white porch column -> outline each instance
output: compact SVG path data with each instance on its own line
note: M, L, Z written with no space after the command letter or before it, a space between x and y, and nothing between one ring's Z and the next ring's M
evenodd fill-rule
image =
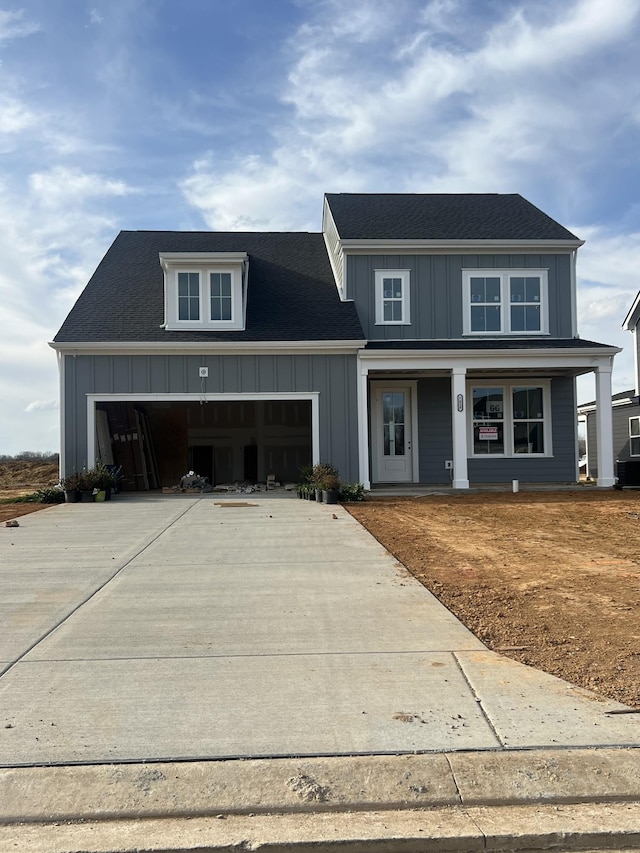
M597 462L598 468L597 487L610 487L615 484L613 450L612 397L611 373L612 369L611 359L607 364L596 367L596 424L597 446Z
M358 366L357 399L358 426L359 470L359 480L363 485L366 490L370 490L371 486L369 464L369 443L368 420L368 368L364 366L359 361Z
M451 372L453 453L453 487L459 489L469 489L467 459L467 418L466 409L468 404L466 397L466 368L460 367L454 367Z

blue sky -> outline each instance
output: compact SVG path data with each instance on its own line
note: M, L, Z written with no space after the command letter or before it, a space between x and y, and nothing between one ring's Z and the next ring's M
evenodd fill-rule
M631 337L620 326L640 286L640 0L430 0L104 0L29 0L0 4L0 453L58 449L57 368L55 354L47 345L119 229L320 230L323 192L519 192L587 241L578 256L581 337L626 347L616 359L614 391L634 387ZM581 401L593 396L591 380L580 384Z

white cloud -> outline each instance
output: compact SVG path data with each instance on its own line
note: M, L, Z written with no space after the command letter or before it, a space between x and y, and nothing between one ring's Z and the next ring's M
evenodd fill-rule
M517 191L534 198L545 193L556 199L559 212L586 191L579 177L610 144L612 129L629 119L629 103L640 99L640 77L630 65L611 70L603 63L604 51L627 45L637 23L640 0L577 0L569 4L544 3L514 9L512 4L494 7L504 15L484 32L473 32L472 5L452 0L434 0L417 13L412 3L356 4L353 21L364 19L362 40L338 24L334 2L319 4L314 21L304 25L291 41L291 68L280 101L291 109L290 118L273 130L273 144L222 162L212 155L201 156L182 185L187 200L202 212L210 227L273 227L273 223L290 223L297 209L307 211L320 191ZM635 62L622 51L620 62ZM456 40L443 37L455 29Z
M47 207L58 206L62 204L66 206L71 202L76 202L98 197L123 196L135 191L123 182L106 179L99 175L90 173L85 173L78 169L57 166L46 172L33 173L28 180L35 198L43 205Z
M45 401L41 400L35 400L28 404L25 409L26 412L49 411L58 409L58 400L49 400Z
M58 387L56 355L47 345L61 324L73 301L85 284L116 230L115 219L100 212L108 200L128 192L130 188L94 173L55 167L47 171L40 171L15 190L5 186L0 191L0 305L0 452L16 452L21 449L41 450L45 440L56 446L51 437L57 431L58 417L51 397ZM28 421L21 420L26 412L30 415Z
M4 94L0 98L0 135L7 134L17 134L30 127L36 123L36 119L32 111L27 108L22 102L8 95Z
M29 36L39 31L40 27L38 23L24 20L24 10L11 11L9 10L0 10L0 43L11 39Z
M626 37L638 14L638 4L633 0L613 0L605 3L601 0L580 0L572 5L543 6L545 20L552 8L560 15L550 23L532 24L524 9L536 11L536 6L519 8L491 33L485 50L488 63L503 72L509 73L535 69L549 75L559 66L576 57L583 57L592 52L600 52L611 43Z

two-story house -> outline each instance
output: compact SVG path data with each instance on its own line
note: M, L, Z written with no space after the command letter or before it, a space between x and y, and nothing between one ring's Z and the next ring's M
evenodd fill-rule
M623 485L640 485L640 293L639 291L623 323L623 329L631 332L633 343L635 383L634 388L614 394L611 401L613 422L613 457L617 464L617 472ZM598 478L599 447L597 441L597 422L598 408L597 401L591 401L578 406L578 414L585 426L586 450L586 474L591 479Z
M172 484L190 467L215 482L262 481L271 473L281 480L297 480L299 466L321 460L337 465L343 479L366 484L450 484L462 490L473 484L512 482L574 482L578 479L575 376L594 371L598 398L597 436L603 460L611 458L611 368L617 348L579 339L576 316L576 253L583 242L519 195L326 194L322 233L123 232L115 240L52 342L60 361L63 472L78 469L99 459L123 465L126 488L152 488ZM614 483L612 465L602 465L597 484L608 487Z

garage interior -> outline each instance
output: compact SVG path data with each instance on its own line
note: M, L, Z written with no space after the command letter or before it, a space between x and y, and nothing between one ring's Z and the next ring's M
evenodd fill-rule
M105 464L120 466L122 471L121 490L126 491L145 491L177 486L184 475L191 471L208 480L211 486L266 483L267 476L274 475L277 482L299 482L300 468L312 462L312 423L311 400L291 401L274 400L212 401L200 402L109 402L96 404L96 444L98 459Z

